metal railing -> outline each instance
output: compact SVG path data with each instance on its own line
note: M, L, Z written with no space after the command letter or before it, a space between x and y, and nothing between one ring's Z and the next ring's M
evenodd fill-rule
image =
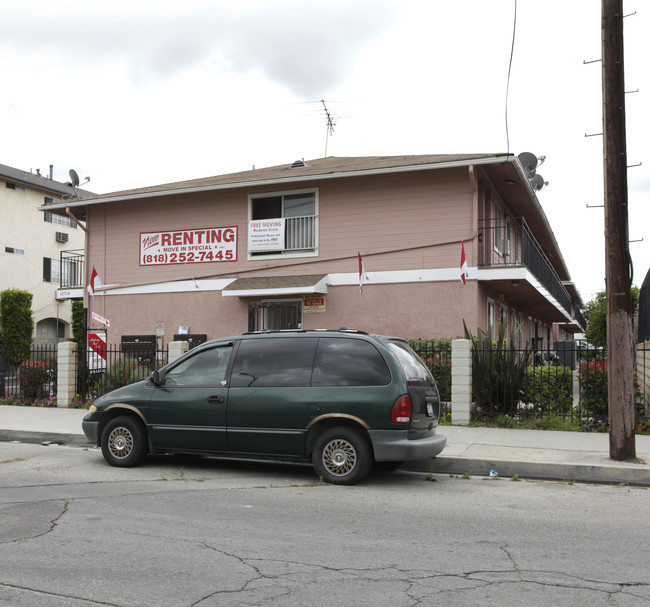
M479 267L509 266L526 266L562 307L584 327L584 319L579 309L574 306L572 299L555 270L523 218L501 218L479 220L479 256L478 263Z
M301 217L287 217L285 220L285 250L306 250L315 248L315 234L316 216L303 216Z
M60 256L60 289L83 288L85 279L84 269L85 259L83 248L82 249L72 250L61 251Z

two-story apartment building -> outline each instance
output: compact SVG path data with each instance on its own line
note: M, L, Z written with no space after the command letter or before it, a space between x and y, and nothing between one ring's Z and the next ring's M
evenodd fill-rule
M295 328L352 328L407 337L455 337L463 334L463 319L472 331L479 327L493 334L500 320L507 322L511 335L522 344L532 338L540 346L552 339L568 339L581 329L580 300L528 173L515 155L477 154L319 159L207 178L136 189L43 206L45 212L70 213L86 225L86 285L93 266L104 285L93 297L85 296L90 315L109 320L108 341L117 344L124 335L155 335L162 343L185 331L214 338L249 330ZM360 292L358 253L362 256L368 280ZM467 256L468 275L464 284L460 279L461 247Z
M0 291L11 288L27 291L33 294L32 307L35 327L34 336L36 342L51 341L71 337L71 308L69 299L56 299L62 276L68 280L70 272L82 273L82 265L61 261L61 252L68 250L77 250L81 261L85 242L84 233L73 219L63 213L40 212L38 208L48 204L59 203L74 196L73 186L52 180L52 166L48 175L25 171L0 164L0 211L2 229L0 233Z

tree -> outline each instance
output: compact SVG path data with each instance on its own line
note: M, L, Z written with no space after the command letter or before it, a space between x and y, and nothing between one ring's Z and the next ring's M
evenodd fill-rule
M607 344L607 312L606 291L599 291L595 297L586 304L583 313L587 326L585 334L587 341L594 346L606 348ZM632 315L636 312L639 296L639 288L633 286L630 290L631 301L632 305Z
M0 293L0 327L2 331L3 346L8 364L18 365L28 358L31 344L34 325L31 307L33 297L31 293L15 289L8 289Z

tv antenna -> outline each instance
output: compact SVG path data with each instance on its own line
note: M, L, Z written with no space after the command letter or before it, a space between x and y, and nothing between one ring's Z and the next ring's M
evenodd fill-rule
M333 135L334 131L335 123L326 105L325 100L321 100L327 120L326 121L326 133L325 152L324 157L327 157L328 140L330 135Z

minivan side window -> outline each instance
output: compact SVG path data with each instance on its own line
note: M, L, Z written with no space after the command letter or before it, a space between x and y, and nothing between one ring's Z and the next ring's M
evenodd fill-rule
M391 341L388 345L395 355L404 371L407 381L414 381L423 383L425 385L432 385L434 382L431 372L418 355L412 350L408 344L401 342Z
M283 386L300 387L305 387L310 385L313 361L317 342L317 338L270 338L266 339L241 340L232 369L230 387L279 387Z
M226 372L233 346L229 345L200 351L171 369L165 374L163 385L167 387L178 385L184 386L215 385L224 384Z
M340 338L320 338L315 360L312 381L312 386L373 386L386 385L391 382L391 373L384 359L374 345L363 340Z

